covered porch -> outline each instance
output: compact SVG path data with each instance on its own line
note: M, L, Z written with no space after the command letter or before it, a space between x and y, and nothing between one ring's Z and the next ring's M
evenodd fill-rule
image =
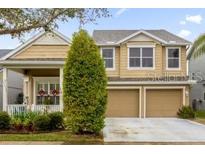
M17 66L11 65L7 65L3 66L3 111L7 111L10 115L18 114L18 113L31 111L38 112L50 112L63 111L63 93L62 89L63 79L63 65L54 64L50 65L44 65L36 63L35 65L25 65L27 64ZM9 69L23 74L23 99L21 104L15 104L11 102L8 102L8 71Z

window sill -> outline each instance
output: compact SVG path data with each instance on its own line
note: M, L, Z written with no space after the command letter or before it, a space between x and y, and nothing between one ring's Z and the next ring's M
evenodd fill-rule
M130 68L129 66L128 70L155 70L155 68Z

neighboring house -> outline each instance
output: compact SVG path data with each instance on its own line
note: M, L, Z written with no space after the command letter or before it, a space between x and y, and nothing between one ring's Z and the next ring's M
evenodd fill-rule
M22 79L22 74L15 72L11 70L8 71L9 76L8 81L8 102L9 104L13 104L16 103L18 95L21 93L22 93L23 82ZM1 67L0 69L0 112L2 109L3 105L2 101L3 103L3 71ZM4 56L10 52L12 51L8 49L0 49L0 58Z
M205 109L205 55L203 55L200 57L195 59L191 57L193 53L189 53L187 57L189 65L189 71L190 77L191 75L193 79L197 80L197 84L194 84L192 87L190 94L190 101L191 103L196 102L196 108L199 109Z
M164 30L95 30L93 34L94 39L99 48L104 61L108 78L108 104L106 114L109 117L175 117L178 109L185 105L189 105L189 98L190 84L195 83L187 78L186 51L191 43L179 37ZM3 77L5 81L8 78L7 73L10 69L20 72L24 75L24 95L27 99L27 105L34 111L45 108L44 102L50 96L53 105L47 105L51 111L58 110L62 110L63 106L62 90L63 76L63 65L69 49L71 41L66 37L57 31L52 32L41 32L17 48L12 51L1 59L0 63L3 67ZM18 108L8 104L8 94L5 87L3 90L4 95L3 108L9 111Z

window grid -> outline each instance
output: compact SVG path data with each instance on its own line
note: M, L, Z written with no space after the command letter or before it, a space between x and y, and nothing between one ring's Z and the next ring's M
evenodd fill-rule
M115 52L114 54L114 49L112 48L102 48L101 51L101 55L103 58L105 67L107 68L105 69L114 69L114 62L115 64L114 60ZM105 50L108 49L112 50L112 57L105 57L103 54L103 50ZM112 60L112 67L107 67L106 62L106 60Z
M154 55L154 51L153 50L155 49L152 48L152 56L148 57L150 56L143 56L142 53L143 47L130 47L129 50L129 67L132 68L153 68L153 64L154 66L153 61ZM140 49L140 56L130 56L130 49L132 48L136 48ZM143 60L144 59L149 59L147 58L152 59L152 66L150 67L144 67L142 66ZM130 59L136 59L136 58L140 59L140 66L130 66Z
M179 48L168 48L167 51L167 68L170 69L179 69L180 67L180 53ZM177 49L178 51L178 57L169 57L169 52L172 52L168 49ZM178 60L178 66L176 67L169 67L169 60Z

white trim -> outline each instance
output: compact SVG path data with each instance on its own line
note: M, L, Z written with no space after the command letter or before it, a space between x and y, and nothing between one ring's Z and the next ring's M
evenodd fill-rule
M151 85L149 84L158 85L171 85L175 84L176 85L181 84L179 85L184 84L188 84L186 85L191 84L196 84L196 80L190 80L186 81L172 81L174 82L170 81L171 82L167 81L108 81L108 85Z
M117 44L118 44L122 43L135 36L139 34L143 33L148 36L149 36L154 39L160 41L162 43L168 44L167 43L166 41L161 39L161 38L155 36L143 30L139 30L141 31L138 31L121 40L116 43Z
M102 54L104 48L105 49L112 49L113 51L113 68L105 68L107 72L108 71L114 71L115 69L115 54L116 56L115 51L116 53L115 47L101 47L100 50L101 57L102 57L104 61L103 52Z
M184 86L179 86L165 87L157 87L151 86L153 87L149 86L151 87L144 87L144 118L146 118L146 103L147 105L146 98L147 98L146 94L146 90L149 89L155 90L156 89L181 89L183 93L183 101L182 105L185 106L186 104L186 97L185 93L186 87Z
M155 70L155 45L154 47L152 46L141 45L137 46L139 45L135 46L137 45L131 45L133 46L129 46L128 45L127 50L128 48L127 53L128 51L127 56L128 54L127 61L127 69L130 70ZM153 56L152 58L153 62L153 66L151 67L142 67L142 49L144 48L148 47L146 48L152 48L153 50ZM140 48L140 67L130 67L130 48Z
M143 44L141 45L127 44L127 47L130 48L155 48L157 46L153 44L148 45L144 44L146 45Z
M8 69L4 67L3 70L3 86L2 84L3 88L3 105L2 103L3 107L3 111L7 111L8 101Z
M181 69L181 47L166 47L166 70L168 70L173 71L171 70L176 71L182 70ZM168 68L168 49L178 49L179 51L179 67L177 68Z
M22 44L12 51L6 55L1 58L0 59L1 60L5 60L12 56L16 54L21 50L27 46L31 45L31 44L42 36L48 32L45 31L41 31L35 35L31 38L26 41L26 42ZM55 34L61 38L66 42L69 44L71 43L69 38L65 37L64 35L59 32L55 30L54 30L50 31L50 32Z
M63 73L64 75L63 71L63 67L62 66L59 70L60 74L59 77L59 88L60 92L59 99L60 111L63 111L63 106L64 108L63 104L64 106L63 95Z
M120 89L118 90L123 89L138 89L139 91L139 118L141 118L141 114L142 108L141 110L142 104L142 99L141 101L142 93L141 94L142 87L140 86L109 86L105 89L109 89L107 90L112 89Z
M34 61L30 60L25 60L27 61L21 60L16 60L8 61L4 60L6 61L0 61L0 64L25 64L23 65L28 64L35 64L40 65L45 64L50 65L48 64L52 65L52 64L56 65L56 64L60 65L64 65L65 61L39 61L41 60L37 61L33 60Z

